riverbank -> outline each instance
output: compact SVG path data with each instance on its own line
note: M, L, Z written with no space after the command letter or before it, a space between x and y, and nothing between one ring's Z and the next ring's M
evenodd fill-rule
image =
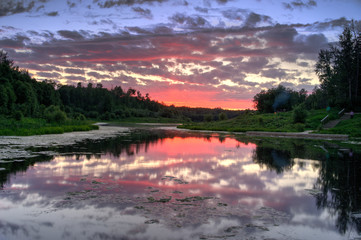
M82 120L76 120L68 119L61 123L48 123L45 119L41 118L23 118L19 120L2 116L0 116L0 136L30 136L35 135L56 134L60 134L69 132L97 130L98 126L94 125L92 121Z
M340 140L346 140L349 138L356 139L361 137L361 115L357 115L352 119L343 120L332 129L323 129L321 122L326 113L324 110L313 110L308 113L305 123L292 123L292 112L283 112L271 114L258 114L253 112L242 114L236 118L220 121L193 123L186 123L178 128L193 130L220 131L242 133L249 135L266 136L277 136L301 138L329 139ZM331 118L337 118L337 112L335 113L330 113Z
M60 134L53 134L30 136L0 136L0 161L13 160L22 160L28 158L45 155L49 156L58 154L55 152L49 151L49 149L64 146L69 146L83 141L90 140L92 141L110 138L123 134L129 133L130 129L134 127L147 128L157 128L171 130L177 130L176 125L174 124L134 124L108 125L107 123L98 124L99 129L83 132L72 132ZM237 132L198 130L195 132L212 132L238 135L253 138L269 138L269 137L305 139L320 140L331 140L342 141L342 145L346 145L361 146L361 140L348 140L347 135L331 134L316 134L307 132L299 133L275 132L270 132L250 131L243 133ZM177 129L180 131L189 131L185 129ZM39 151L33 149L48 149Z
M114 137L120 134L124 134L129 131L129 127L111 126L97 126L98 130L85 131L79 132L71 132L60 134L53 134L30 136L0 136L0 161L10 159L19 159L30 158L35 157L41 155L54 155L57 153L46 151L42 151L34 152L27 149L32 148L45 148L61 146L66 146L75 144L75 143L87 140L99 140Z
M349 139L349 136L344 134L319 134L307 132L296 133L280 132L267 132L253 131L249 131L245 133L248 136L255 136L272 137L276 137L295 138L308 139L312 139L317 140L315 139L328 140L333 140L344 141Z

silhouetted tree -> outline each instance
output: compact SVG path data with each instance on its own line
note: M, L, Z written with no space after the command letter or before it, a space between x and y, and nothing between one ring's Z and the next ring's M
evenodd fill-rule
M322 50L319 52L318 61L316 65L316 73L318 76L321 83L320 87L326 94L330 105L339 106L343 107L348 106L351 108L355 106L361 106L359 99L360 86L359 82L361 81L360 70L360 64L361 34L355 26L354 21L351 24L345 27L343 32L339 37L339 42L326 50Z

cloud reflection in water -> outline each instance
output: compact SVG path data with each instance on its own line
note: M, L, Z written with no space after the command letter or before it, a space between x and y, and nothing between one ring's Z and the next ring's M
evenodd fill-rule
M299 158L292 158L287 152L274 149L261 148L253 143L243 143L231 137L224 138L217 135L197 136L176 136L156 138L150 141L130 141L116 140L112 144L114 151L94 149L98 154L69 153L54 157L51 161L37 163L26 171L12 176L1 193L0 211L2 216L0 236L5 236L9 239L19 239L37 236L41 239L46 239L48 230L58 229L54 236L83 239L106 239L132 234L137 239L169 239L171 235L175 239L204 238L226 236L228 229L235 237L246 236L265 236L286 239L294 234L301 234L300 230L310 232L316 236L326 236L330 239L342 239L334 225L335 219L325 210L318 210L314 198L304 189L312 189L319 176L319 161ZM88 146L90 153L93 146ZM321 234L328 231L326 235Z

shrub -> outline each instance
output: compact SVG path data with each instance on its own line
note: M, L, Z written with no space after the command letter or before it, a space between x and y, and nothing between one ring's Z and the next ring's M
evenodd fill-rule
M228 116L227 118L227 115L223 112L219 114L219 120L227 120Z
M293 120L293 123L305 123L307 116L307 111L304 103L300 104L294 108L292 116Z
M210 114L208 114L204 116L204 121L209 122L211 122L213 118L214 117Z
M97 119L99 116L98 112L94 111L89 111L91 112L86 113L86 115L88 118Z
M111 114L108 112L105 113L100 116L101 121L102 120L107 120L105 121L111 120Z
M52 105L47 108L46 108L44 113L45 117L48 122L54 122L61 123L66 121L67 119L66 113L60 110L59 106L56 106Z
M301 132L303 132L305 129L305 125L301 123L296 123L295 126L296 131Z
M77 114L73 114L75 115L73 116L75 120L81 121L85 121L86 119L86 118L83 114L79 113L75 113Z
M14 114L14 116L15 120L20 121L23 119L23 115L22 112L18 111L17 110Z

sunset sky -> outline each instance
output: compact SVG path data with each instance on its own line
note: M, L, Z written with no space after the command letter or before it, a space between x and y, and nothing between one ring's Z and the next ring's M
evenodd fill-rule
M131 87L141 91L143 95L149 92L151 99L178 106L204 107L234 109L253 108L252 100L254 95L262 90L282 84L295 90L305 89L310 92L319 83L314 71L314 65L320 49L328 48L328 44L337 41L344 25L353 19L357 21L361 20L361 0L180 0L22 0L0 0L0 48L8 53L18 66L29 70L30 74L38 80L50 79L65 84L75 85L81 81L85 87L88 83L101 83L108 88L120 86L125 90Z

